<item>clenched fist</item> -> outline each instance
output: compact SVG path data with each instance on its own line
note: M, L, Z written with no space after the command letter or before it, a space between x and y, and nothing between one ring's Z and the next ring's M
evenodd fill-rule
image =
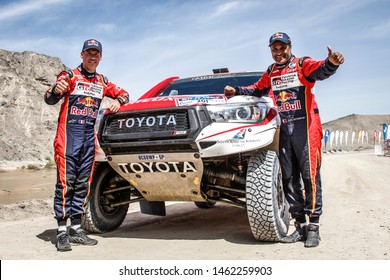
M234 88L230 86L225 86L224 91L225 96L230 97L234 95L235 95L236 91L235 88Z

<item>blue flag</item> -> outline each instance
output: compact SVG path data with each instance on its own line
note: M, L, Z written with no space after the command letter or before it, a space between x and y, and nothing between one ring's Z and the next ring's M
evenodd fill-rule
M383 131L384 141L387 140L387 131L388 127L386 123L384 123L383 126Z
M325 132L325 138L324 136L325 144L325 149L327 145L327 143L330 135L330 131L328 128Z

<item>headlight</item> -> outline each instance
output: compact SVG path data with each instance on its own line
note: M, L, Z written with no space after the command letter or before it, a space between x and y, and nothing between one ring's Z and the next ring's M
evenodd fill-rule
M255 123L263 121L268 111L268 107L263 103L257 102L259 103L244 103L246 104L239 103L235 103L220 105L207 105L208 112L213 122L248 122Z
M238 120L248 120L252 119L252 111L250 107L248 106L245 106L237 108L235 113L237 121Z

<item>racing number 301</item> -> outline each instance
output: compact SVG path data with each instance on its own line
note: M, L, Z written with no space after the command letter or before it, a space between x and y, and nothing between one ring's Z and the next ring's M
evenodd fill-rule
M272 267L213 267L213 275L272 275Z

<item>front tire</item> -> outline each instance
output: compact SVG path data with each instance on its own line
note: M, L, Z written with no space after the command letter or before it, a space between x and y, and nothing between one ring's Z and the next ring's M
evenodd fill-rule
M274 151L265 150L257 153L251 157L248 165L246 189L246 198L247 212L252 233L255 238L260 241L278 241L288 233L289 219L288 204L285 198L282 185L281 172L279 161L277 155Z
M110 193L105 193L106 191L123 185L123 181L117 179L119 175L114 171L108 163L97 163L95 169L94 174L90 189L90 196L86 207L86 211L82 218L82 224L83 228L92 233L102 233L114 230L120 226L125 218L129 207L128 203L117 206L113 206L113 203L116 203L124 201L129 201L130 193L128 192L119 191Z

